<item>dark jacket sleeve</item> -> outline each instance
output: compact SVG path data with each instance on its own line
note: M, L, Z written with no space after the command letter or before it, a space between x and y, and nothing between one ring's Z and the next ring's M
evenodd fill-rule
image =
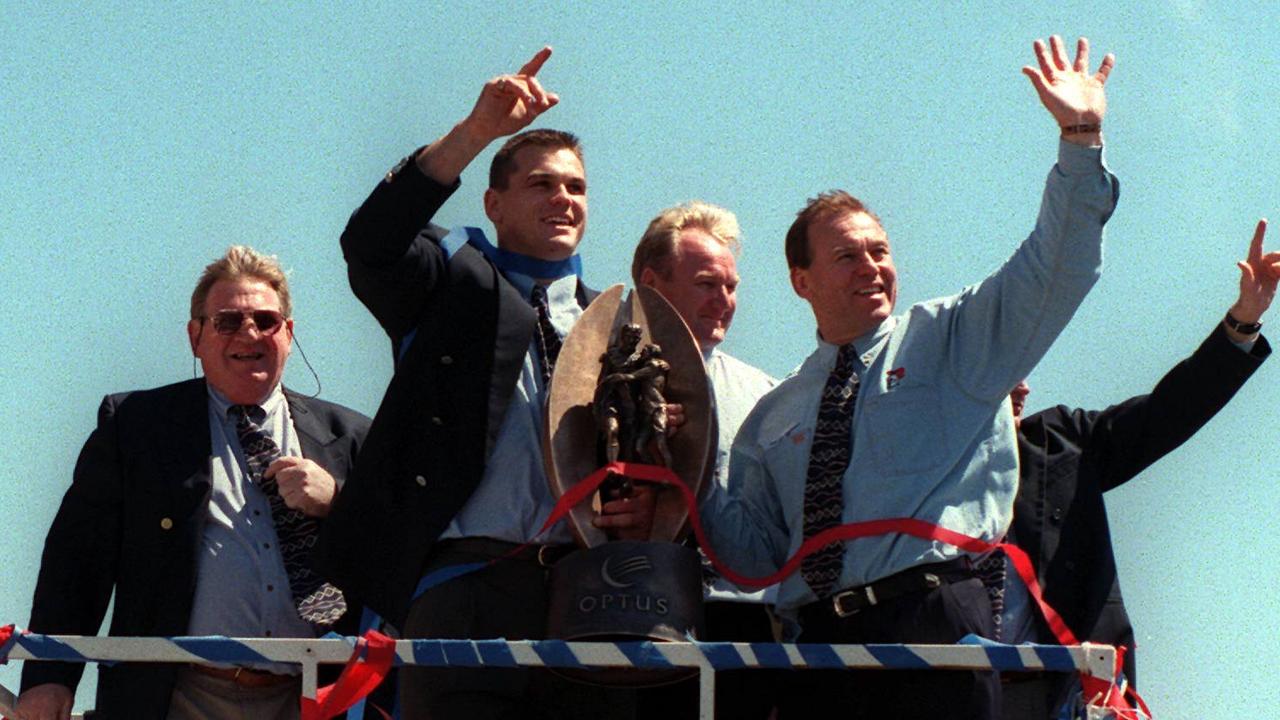
M1268 341L1260 335L1251 351L1245 352L1233 343L1220 323L1195 352L1170 370L1148 395L1141 395L1101 411L1074 411L1073 416L1088 453L1094 455L1100 474L1099 483L1103 492L1119 486L1186 441L1226 405L1271 352Z
M459 185L444 186L426 177L411 160L379 184L352 216L341 238L341 246L348 265L348 275L353 292L369 309L396 344L416 326L427 300L445 276L445 257L438 243L447 231L431 222L433 216Z
M75 467L72 484L65 494L46 539L33 601L29 630L42 634L96 635L102 623L113 589L121 548L122 483L116 416L116 398L106 397L100 406L97 426L83 446ZM75 689L84 668L84 664L53 662L24 662L22 689L53 681Z

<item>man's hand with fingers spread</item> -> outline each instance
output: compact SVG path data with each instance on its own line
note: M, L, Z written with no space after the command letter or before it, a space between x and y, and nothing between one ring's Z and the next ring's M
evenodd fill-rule
M1104 57L1097 72L1089 75L1089 44L1086 38L1078 38L1075 64L1069 64L1062 38L1054 34L1050 39L1049 48L1039 39L1033 45L1038 67L1024 66L1021 71L1027 75L1046 109L1051 113L1063 132L1063 138L1069 142L1085 145L1101 145L1101 124L1106 111L1105 83L1115 64L1115 56L1109 53Z

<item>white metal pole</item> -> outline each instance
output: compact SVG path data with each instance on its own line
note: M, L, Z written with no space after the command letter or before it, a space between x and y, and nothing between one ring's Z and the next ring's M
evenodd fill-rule
M699 716L700 720L715 720L715 685L716 681L715 670L710 664L704 661L700 668L700 709Z

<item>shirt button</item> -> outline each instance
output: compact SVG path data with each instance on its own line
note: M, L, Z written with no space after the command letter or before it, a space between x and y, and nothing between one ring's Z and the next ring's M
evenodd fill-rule
M427 483L427 481L425 477L421 475L417 475L415 478L415 482L420 486L425 487Z
M445 355L440 357L439 362L443 365L450 365L453 363L453 359L450 355Z
M270 637L272 634L273 633L269 630L268 630L264 633L266 637Z
M270 584L269 583L266 587L267 592L273 592L274 588L274 586Z
M438 426L443 426L443 420L438 416L432 416L430 421L433 425Z
M268 543L264 542L263 545L264 549L270 549L270 543Z
M165 517L160 520L160 525L161 529L166 531L172 529L173 525L173 521L167 517Z

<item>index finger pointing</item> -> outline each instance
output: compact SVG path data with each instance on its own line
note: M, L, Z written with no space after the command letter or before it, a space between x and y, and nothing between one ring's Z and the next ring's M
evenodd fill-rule
M1265 218L1258 221L1251 243L1248 256L1249 263L1253 264L1261 261L1263 242L1267 225L1267 221Z
M521 68L517 74L528 76L535 76L552 53L552 48L549 46L545 46L540 50Z

